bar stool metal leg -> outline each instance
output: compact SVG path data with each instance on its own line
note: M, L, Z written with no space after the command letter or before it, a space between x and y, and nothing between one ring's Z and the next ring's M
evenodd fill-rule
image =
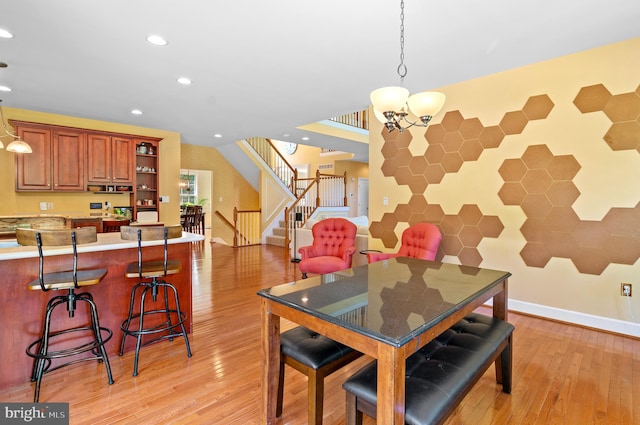
M121 329L123 332L119 355L123 355L126 337L131 336L136 338L136 344L134 356L134 361L133 376L138 376L139 354L142 346L155 342L162 339L168 339L172 341L174 337L183 336L184 339L188 357L192 356L187 332L184 324L187 316L180 308L179 298L175 286L167 282L160 280L154 279L150 282L141 282L133 287L129 311L127 319L122 324ZM151 296L154 302L157 298L159 288L163 289L164 309L154 310L147 310L146 305L148 293L151 292ZM155 315L153 314L164 314L166 320L159 324L151 326L145 326L145 316ZM135 300L137 292L139 288L143 288L140 294L140 309L138 313L134 313ZM164 332L166 332L166 335L162 335L145 342L142 339L144 335L148 335ZM173 292L173 297L175 304L175 309L170 308L168 295L169 289ZM132 329L135 325L135 320L138 320L137 329ZM176 322L173 321L172 315L176 315ZM181 328L179 332L174 331L177 327Z

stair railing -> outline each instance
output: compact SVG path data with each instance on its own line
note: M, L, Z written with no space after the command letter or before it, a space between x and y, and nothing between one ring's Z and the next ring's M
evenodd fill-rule
M346 171L342 176L338 175L323 174L316 170L316 175L314 178L298 179L296 183L296 189L300 188L302 191L294 202L290 206L285 208L284 215L285 228L288 230L285 233L285 246L288 247L290 243L291 237L296 228L302 227L309 217L311 217L318 207L333 206L347 206L347 176Z
M285 207L284 214L285 230L285 246L288 247L295 227L301 227L317 208L323 206L347 206L347 177L346 172L342 175L321 174L318 169L314 178L298 178L298 171L290 165L269 139L263 138L248 138L247 142L267 165L289 189L296 198L289 207ZM366 124L366 118L362 119L363 115L359 115L361 124ZM239 242L243 242L240 238Z
M234 206L233 221L234 234L233 247L239 247L257 245L261 244L261 209L255 210L239 210Z
M362 110L336 117L330 118L331 121L337 122L346 125L362 129L368 130L369 126L368 118L369 118L368 110Z
M249 138L245 140L256 152L266 164L291 191L295 196L295 184L298 176L297 169L291 166L269 139L263 138Z

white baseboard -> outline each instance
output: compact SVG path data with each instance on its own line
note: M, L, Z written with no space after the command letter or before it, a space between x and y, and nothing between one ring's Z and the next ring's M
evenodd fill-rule
M560 309L552 307L511 299L509 299L509 310L542 317L578 325L602 330L630 336L640 338L640 324L573 311Z

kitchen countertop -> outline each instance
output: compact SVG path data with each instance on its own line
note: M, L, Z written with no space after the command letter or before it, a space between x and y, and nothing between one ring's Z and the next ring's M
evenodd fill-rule
M137 248L137 241L130 241L121 239L120 233L99 233L97 242L77 245L77 249L78 253L103 251L124 249L129 248ZM22 246L17 243L16 239L5 239L0 242L0 261L17 259L38 257L38 251L36 246ZM199 241L204 240L204 235L198 234L183 232L182 237L178 238L168 239L168 244L174 244ZM59 247L43 247L44 256L72 254L72 246L61 246ZM156 240L152 241L143 241L142 246L149 246L162 245L164 240Z
M85 215L79 214L75 215L71 214L24 214L26 215L0 216L0 239L9 239L15 236L15 228L51 228L65 226L71 221L92 220L112 221L117 220L127 220L127 218L117 215L110 214L108 215Z

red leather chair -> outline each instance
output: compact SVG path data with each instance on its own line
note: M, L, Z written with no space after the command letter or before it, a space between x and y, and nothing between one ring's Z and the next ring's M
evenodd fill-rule
M408 257L429 260L434 260L442 237L440 230L435 224L423 222L412 225L405 230L402 235L402 241L400 249L397 253L383 253L371 252L367 253L368 262L370 263L396 257Z
M308 273L324 274L350 268L352 261L352 256L355 251L355 241L357 226L351 222L343 218L328 218L317 223L312 227L313 245L301 247L297 250L301 255L301 259L299 263L299 267L302 274L302 278L306 278Z

